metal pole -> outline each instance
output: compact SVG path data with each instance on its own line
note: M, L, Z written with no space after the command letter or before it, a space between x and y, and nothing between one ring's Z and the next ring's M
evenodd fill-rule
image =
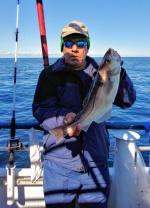
M109 129L123 129L121 130L126 129L131 129L144 130L145 128L145 124L147 123L149 125L150 122L137 122L128 121L124 122L120 121L116 121L112 122L106 122L106 127ZM31 122L27 122L23 121L21 122L17 122L16 125L16 129L29 129L33 127L37 129L42 130L42 128L40 127L38 122L37 121ZM9 122L1 122L0 120L0 129L9 129L11 125Z

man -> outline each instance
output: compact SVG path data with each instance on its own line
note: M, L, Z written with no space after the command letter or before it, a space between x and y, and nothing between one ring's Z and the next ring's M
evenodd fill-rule
M78 201L79 207L82 208L106 208L109 190L109 175L107 162L108 158L109 146L108 133L105 127L105 123L92 123L86 133L80 130L80 125L76 126L69 135L66 136L62 142L58 144L54 135L47 134L50 130L64 123L68 123L72 122L75 116L82 108L82 103L90 87L94 75L98 68L97 64L92 58L87 55L90 45L90 40L88 31L82 22L73 21L67 26L63 28L61 35L61 50L63 54L63 57L59 59L47 69L43 70L40 75L34 98L33 107L33 114L39 122L42 127L45 131L45 134L43 143L45 151L43 164L44 172L44 194L47 208L75 208L75 201ZM122 67L121 71L119 88L115 99L114 104L122 108L130 107L134 102L136 98L136 94L131 81L128 76L125 70Z

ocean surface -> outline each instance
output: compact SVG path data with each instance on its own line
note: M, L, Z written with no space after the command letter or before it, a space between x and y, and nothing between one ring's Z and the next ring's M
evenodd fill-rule
M137 121L143 122L150 121L150 58L146 57L124 57L123 59L125 68L128 74L132 80L134 84L135 88L137 92L137 99L133 106L129 109L123 110L115 106L113 106L112 116L109 121L128 121L132 122ZM43 68L42 58L19 58L17 64L17 75L16 98L16 122L31 122L36 120L32 116L31 106L33 97L39 74ZM10 122L12 116L13 100L13 84L14 62L14 58L0 58L0 122ZM23 153L17 152L15 155L15 162L17 167L28 167L30 163L29 162L29 157L28 153L22 152ZM5 147L10 138L10 129L6 130L0 129L0 150L2 146ZM20 139L24 144L28 144L28 130L17 130L16 137ZM8 162L9 153L0 151L0 167L5 167ZM141 134L141 138L138 144L142 144L144 145L149 143L148 133L143 130L137 132ZM110 149L110 164L113 160L113 151L115 140L113 136L113 131L110 131L110 140L111 144ZM42 143L42 133L38 132L38 138ZM144 156L145 161L148 162L148 154L150 153L145 153ZM49 63L52 63L57 59L51 58ZM99 63L102 58L94 58Z

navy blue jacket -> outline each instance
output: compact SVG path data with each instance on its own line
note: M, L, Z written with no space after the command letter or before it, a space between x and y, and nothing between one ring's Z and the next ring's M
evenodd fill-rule
M94 77L94 70L98 70L98 64L92 58L87 56L87 65L84 70L77 71L73 70L66 65L63 58L59 59L52 65L48 69L44 69L40 74L34 98L33 105L33 115L39 122L43 128L47 131L61 124L62 121L65 115L70 112L78 113L82 108L82 103L87 93L92 81L92 77L89 74L87 68L92 68ZM45 155L44 154L45 159L52 160L65 167L72 169L76 171L80 171L84 165L85 168L91 167L95 167L108 165L107 164L109 148L109 137L104 123L96 124L98 123L93 122L90 126L86 133L82 131L79 137L66 138L61 144L56 144L56 138L53 136L47 137L47 134L44 139ZM120 82L118 91L115 99L114 104L122 108L126 108L131 106L134 102L136 98L136 93L133 87L133 85L124 68L122 68L120 76Z

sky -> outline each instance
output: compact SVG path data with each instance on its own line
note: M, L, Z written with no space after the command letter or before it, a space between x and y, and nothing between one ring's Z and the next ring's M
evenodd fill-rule
M49 56L61 56L60 47L60 35L62 28L73 20L82 21L88 28L90 36L91 48L90 46L89 54L95 56L102 56L109 47L113 48L119 52L121 56L146 56L150 57L150 0L74 0L76 1L68 0L43 0L47 38ZM19 32L18 55L23 56L41 56L41 47L37 13L36 4L36 0L20 0L19 21ZM0 9L0 57L8 57L14 56L15 46L16 8L17 0L1 0Z

